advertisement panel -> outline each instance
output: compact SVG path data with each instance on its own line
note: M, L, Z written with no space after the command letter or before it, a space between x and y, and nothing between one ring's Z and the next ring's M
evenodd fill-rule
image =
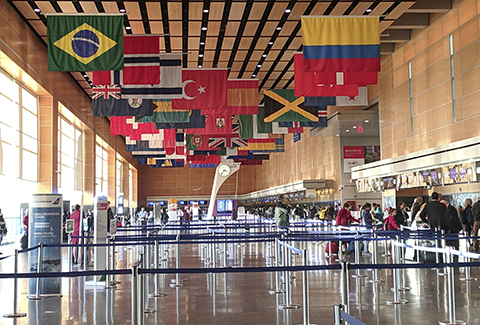
M62 242L62 225L63 203L61 194L34 194L31 199L28 226L28 247L38 246L40 243L52 245L60 245ZM43 249L42 268L42 272L61 272L61 247L46 247ZM40 284L40 295L60 295L61 291L61 278L42 278ZM30 272L37 272L38 256L39 249L28 251L28 266ZM36 278L29 279L28 294L35 295L36 291Z

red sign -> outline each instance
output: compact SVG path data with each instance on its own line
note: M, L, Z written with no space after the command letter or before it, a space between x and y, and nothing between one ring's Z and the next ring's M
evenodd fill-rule
M347 159L364 159L365 157L365 153L364 146L344 146L343 148L344 154L343 152L344 157L342 158Z
M97 203L97 210L107 210L108 208L108 203Z

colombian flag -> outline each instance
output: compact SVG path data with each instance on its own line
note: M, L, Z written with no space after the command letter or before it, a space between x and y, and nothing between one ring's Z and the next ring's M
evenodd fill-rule
M379 17L302 17L302 31L304 66L304 70L308 72L375 72L380 71L380 44L379 21Z

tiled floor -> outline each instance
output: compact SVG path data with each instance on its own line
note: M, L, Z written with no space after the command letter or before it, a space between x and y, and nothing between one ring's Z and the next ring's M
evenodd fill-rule
M156 312L145 315L145 324L303 324L303 307L296 310L282 310L277 307L283 304L284 294L272 295L268 291L275 286L275 274L265 273L182 274L186 286L172 289L169 285L176 275L159 275L159 291L165 292L168 296L148 299L147 308L153 308ZM448 319L447 288L446 280L431 269L407 269L400 272L402 283L412 289L400 295L409 302L405 305L395 306L387 305L385 301L393 299L391 270L380 270L378 275L387 281L373 284L364 278L350 278L349 298L352 315L366 324L437 324ZM0 318L0 324L131 324L131 294L129 276L116 276L122 282L114 289L108 290L85 286L85 277L62 279L62 297L49 298L39 301L28 301L26 294L26 280L19 280L18 312L27 312L26 318L10 319ZM314 324L333 324L333 306L341 303L341 288L340 271L309 271L310 291L310 322ZM458 279L465 274L463 268L455 271L456 317L470 324L480 324L479 300L480 296L479 282L462 282ZM242 245L228 244L228 265L249 267L271 265L267 243L259 242ZM206 267L200 256L200 244L181 245L181 267ZM13 280L0 280L0 315L11 313L13 306ZM134 259L135 249L118 246L117 268L127 268ZM322 249L316 250L313 244L306 242L305 247L309 249L310 264L338 263L331 259L325 259ZM297 271L292 288L292 303L302 305L302 273ZM169 245L170 257L162 267L175 267L175 245ZM0 261L0 272L10 272L14 269L12 259ZM21 253L20 271L26 271L26 255ZM153 275L148 278L148 293L154 292ZM13 246L1 246L4 256L13 252ZM480 277L479 268L473 268L472 275ZM360 272L371 278L373 272L365 270ZM63 270L68 269L65 250ZM383 264L387 260L379 254L378 262ZM371 257L362 257L362 262L369 263Z

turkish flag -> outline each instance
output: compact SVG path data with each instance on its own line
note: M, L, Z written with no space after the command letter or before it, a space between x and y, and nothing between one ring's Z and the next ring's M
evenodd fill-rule
M189 109L214 110L225 111L228 105L228 92L227 87L228 69L182 69L183 91L183 99L172 99L172 109Z

